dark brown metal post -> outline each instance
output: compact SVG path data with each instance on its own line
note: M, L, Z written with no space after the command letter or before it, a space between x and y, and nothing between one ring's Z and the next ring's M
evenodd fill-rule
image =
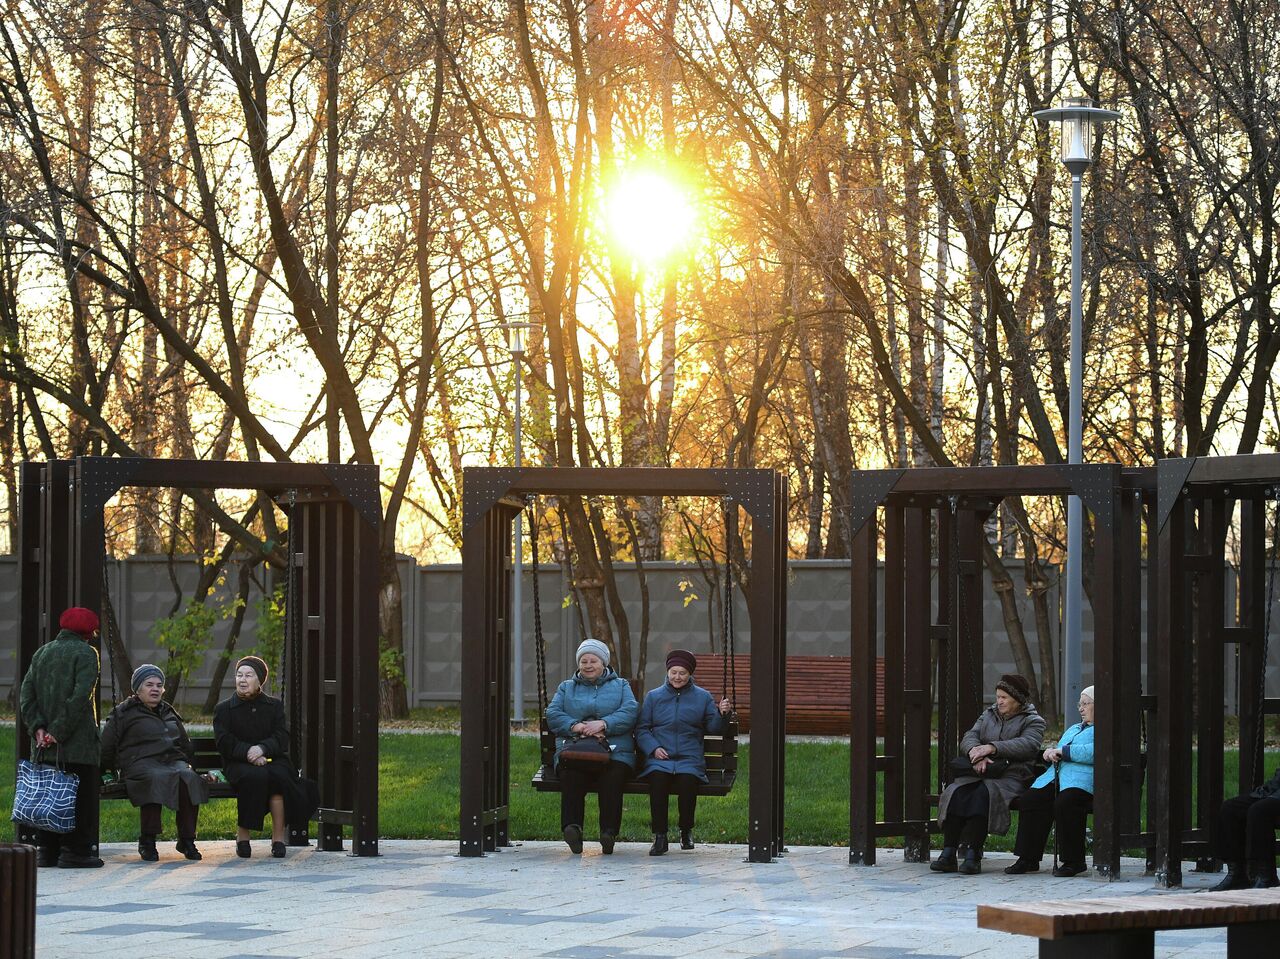
M877 792L875 711L876 707L877 563L877 525L874 511L869 520L854 532L852 548L851 605L851 678L850 831L849 860L851 864L875 865L876 856L875 833Z
M930 855L929 825L931 808L930 793L932 707L930 630L933 609L931 575L932 546L931 511L926 505L906 511L905 562L906 580L904 622L905 646L902 697L905 719L902 755L906 761L899 766L905 791L904 820L904 861L928 863Z
M751 645L752 731L751 772L749 788L749 836L748 861L755 863L772 862L785 846L780 830L784 786L785 722L785 634L777 631L785 628L785 593L785 565L779 566L780 557L785 559L785 511L779 516L767 515L778 508L781 495L772 471L760 477L764 486L757 495L768 497L766 503L752 511L749 498L742 503L752 512L752 569L747 595L752 631Z
M1191 613L1190 591L1186 588L1184 572L1186 506L1177 491L1178 502L1170 509L1158 534L1159 602L1154 611L1157 618L1157 733L1154 751L1155 761L1151 779L1156 802L1156 832L1155 880L1162 887L1179 887L1182 883L1181 862L1184 821L1183 799L1188 781L1189 739L1187 732L1187 690L1190 665L1188 655L1187 626ZM1166 497L1169 484L1165 476L1177 468L1171 460L1159 463L1161 497Z
M901 822L903 818L903 768L906 761L903 744L903 701L905 645L905 610L911 588L920 591L921 573L918 569L913 572L905 567L905 524L907 510L898 502L890 501L884 508L884 648L883 765L882 781L883 817L885 822ZM924 583L928 582L925 570Z
M1116 596L1122 567L1121 547L1116 524L1121 520L1118 467L1098 467L1094 472L1107 474L1090 480L1094 534L1094 587L1093 595L1095 716L1094 865L1101 878L1114 879L1119 877L1121 852L1119 808L1123 801L1121 793L1125 786L1121 764L1126 736L1132 732L1123 721L1136 698L1125 698L1131 691L1128 675L1136 669L1136 663L1127 663L1121 655L1122 607Z
M1237 788L1239 794L1246 794L1260 784L1265 775L1263 764L1265 737L1258 735L1264 690L1260 677L1265 676L1266 663L1262 660L1265 646L1267 559L1265 544L1266 499L1256 490L1241 502L1241 534L1239 586L1240 627L1237 632L1239 725L1239 766Z

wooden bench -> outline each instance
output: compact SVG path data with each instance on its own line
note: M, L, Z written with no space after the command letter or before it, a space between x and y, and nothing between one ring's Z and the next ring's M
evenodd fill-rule
M1276 954L1280 936L1280 890L1249 890L1232 892L1058 900L977 906L978 927L1040 938L1040 959L1151 959L1154 955L1154 931L1226 926L1228 959L1253 959Z
M701 796L724 796L730 792L736 779L737 761L737 727L732 725L724 734L708 735L704 736L704 751L708 781L699 785L697 793ZM561 785L552 763L555 750L555 737L543 724L540 739L542 764L532 779L533 788L540 792L560 792ZM650 794L648 780L633 778L627 781L624 787L624 794Z
M851 662L850 657L788 656L786 660L786 733L848 736L851 728ZM734 670L736 674L736 709L741 730L750 731L751 707L751 670L749 653L734 656ZM699 655L698 684L717 694L722 693L724 656L718 654ZM884 674L884 659L876 658L876 734L883 734Z
M195 755L193 770L202 774L223 768L223 759L217 748L215 739L211 737L191 737ZM100 799L128 799L125 783L120 779L101 785ZM209 798L234 798L236 794L234 786L227 782L210 782L209 787Z

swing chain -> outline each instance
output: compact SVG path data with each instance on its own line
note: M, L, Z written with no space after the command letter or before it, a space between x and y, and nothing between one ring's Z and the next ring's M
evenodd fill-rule
M532 589L536 665L540 719L544 717L548 703L547 695L545 639L542 626L539 584L539 568L537 526L537 517L534 503L530 501L527 506L531 555Z
M281 649L280 680L280 697L283 704L288 690L288 664L291 660L289 648L294 647L293 652L297 653L296 644L298 643L297 628L298 623L296 607L297 603L296 590L296 544L294 535L295 511L297 503L297 490L292 488L288 491L289 521L286 555L287 560L285 590L285 639Z
M104 631L103 640L107 648L111 690L111 700L113 704L118 703L118 692L114 654L114 646L111 639L113 632L118 638L119 630L116 621L115 610L110 598L109 578L105 553L102 562L102 603L104 615Z

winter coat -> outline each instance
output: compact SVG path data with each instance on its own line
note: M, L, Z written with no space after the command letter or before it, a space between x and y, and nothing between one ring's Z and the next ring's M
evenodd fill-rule
M1093 794L1094 728L1092 724L1079 723L1066 730L1056 746L1063 752L1062 760L1045 770L1032 784L1032 788L1042 788L1055 782L1055 765L1057 773L1058 790L1077 789Z
M185 782L192 802L198 805L208 801L208 787L205 779L191 768L194 751L182 719L173 706L163 700L152 710L137 697L133 696L115 707L109 715L102 733L102 749L101 764L104 769L118 769L132 804L136 806L157 803L172 809L178 809L179 782Z
M1280 768L1278 768L1271 778L1255 789L1249 794L1251 798L1257 799L1280 798Z
M681 689L673 688L669 682L649 692L645 697L636 728L636 742L645 762L641 777L656 770L674 774L684 773L696 776L703 781L707 781L704 751L704 734L724 731L724 721L710 693L690 682ZM665 760L654 758L657 748L665 749L670 756Z
M33 751L35 730L44 729L56 739L60 747L47 751L46 758L74 764L98 765L100 746L97 710L97 698L100 661L98 652L81 634L63 629L55 639L37 649L22 682L20 701L22 721L31 734Z
M557 737L555 761L558 767L560 753L576 738L570 728L580 722L598 719L606 722L606 732L613 759L634 768L636 764L635 743L632 735L638 711L638 704L628 682L610 668L594 681L588 681L578 673L561 683L546 710L546 718L550 729Z
M1042 741L1046 723L1032 704L1026 703L1017 714L1003 719L994 705L987 708L961 740L960 754L964 755L975 746L989 744L996 746L996 752L990 759L1010 761L1008 769L999 778L984 778L973 775L957 777L944 791L939 801L939 821L945 821L950 801L958 787L972 782L982 782L987 787L989 815L988 831L1002 835L1007 833L1011 823L1009 803L1026 789L1032 778L1032 763L1042 750Z
M293 825L304 823L315 813L315 796L298 776L289 756L290 739L283 701L262 693L250 699L244 699L234 693L215 707L213 722L216 745L224 761L224 772L228 781L236 787L238 812L236 824L252 830L260 829L272 795L281 795L284 800L287 821ZM260 745L270 762L262 766L248 762L247 753L254 745Z

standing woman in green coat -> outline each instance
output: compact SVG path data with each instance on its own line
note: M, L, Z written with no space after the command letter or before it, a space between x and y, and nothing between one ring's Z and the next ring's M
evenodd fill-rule
M33 752L43 750L43 761L56 762L68 772L79 776L76 803L76 827L71 833L59 834L37 830L38 865L68 868L95 868L104 865L98 854L97 817L100 747L97 711L97 695L100 665L99 655L93 643L100 625L97 614L83 607L72 607L61 613L58 636L37 650L22 681L20 707L23 724L32 734Z

